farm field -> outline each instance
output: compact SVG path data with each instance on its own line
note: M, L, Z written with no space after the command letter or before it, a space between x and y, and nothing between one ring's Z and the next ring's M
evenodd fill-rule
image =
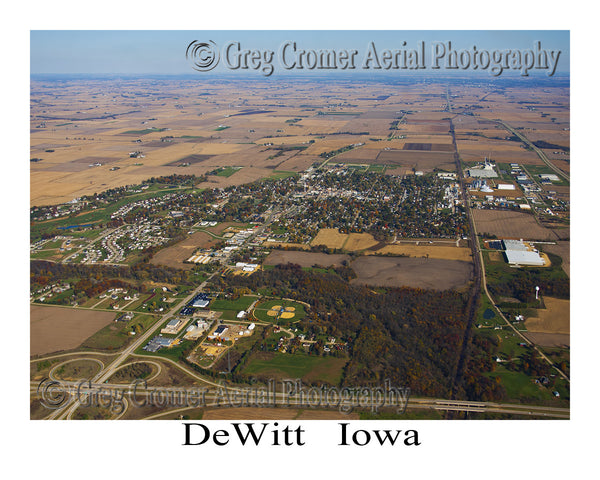
M30 306L30 355L34 356L76 348L85 340L93 334L109 324L115 319L115 313L67 308L43 306Z
M427 288L438 290L444 290L454 288L460 289L468 283L472 275L472 266L470 262L451 260L397 257L363 256L349 264L358 276L350 283L375 286Z
M549 244L547 245L543 245L543 249L545 252L552 253L561 257L562 259L562 267L566 274L570 277L570 241L559 241L554 245Z
M350 259L349 255L339 254L333 254L306 252L278 250L272 250L263 263L265 265L272 265L292 263L300 265L302 267L311 267L314 265L318 265L326 267L333 265L334 266L341 266L343 261L349 261Z
M202 232L196 232L176 244L161 250L150 260L150 263L157 265L164 265L188 270L193 268L195 264L188 264L182 262L189 259L197 248L206 248L215 244L219 241L206 233Z
M569 301L550 297L569 298L570 222L570 182L547 183L525 195L508 163L516 162L531 176L552 171L507 126L537 143L557 167L570 173L569 78L502 78L476 82L442 76L418 83L402 75L391 78L327 81L289 76L266 86L260 74L252 78L153 77L30 77L30 193L31 311L31 371L42 379L58 365L57 379L92 376L118 358L122 366L110 379L125 383L140 376L159 386L184 387L222 381L239 385L274 378L300 378L306 384L369 385L386 378L405 381L416 396L497 401L569 405L568 387L561 386L561 399L533 382L536 365L521 356L532 352L515 331L508 330L493 303L512 319L521 312L528 320L516 327L540 346L558 346L551 360L569 361L570 324ZM484 275L493 300L474 281L474 260L471 255L470 207L478 234L531 241L553 260L547 268L511 267L501 252L483 249ZM487 197L488 190L462 192L462 182L437 173L457 171L454 138L463 167L491 158L501 176L487 185L511 182L516 190L497 190L495 196L514 197L532 207L529 211ZM335 410L231 408L210 408L165 412L164 418L177 418L179 413L205 419L348 419ZM177 315L185 318L175 344L153 352L143 334L154 324L158 330ZM214 339L183 337L188 326L200 319L209 321L208 335L222 324L229 329ZM202 292L211 298L207 308L173 309L205 281ZM198 267L185 263L199 248L212 250L212 264ZM161 408L128 410L125 420L161 413ZM534 311L533 285L539 285L547 308ZM107 417L107 411L78 409L78 418ZM74 360L40 357L67 350ZM130 310L136 316L128 322L112 321ZM40 405L32 398L32 416L41 417ZM76 309L48 305L68 300ZM237 335L254 322L250 335ZM289 262L302 268L276 268ZM163 248L174 237L178 242Z
M318 234L315 236L311 242L311 246L324 245L329 248L341 249L348 238L347 234L341 234L337 228L324 228L319 230Z
M343 234L336 228L321 228L310 244L313 246L323 245L329 248L336 249L343 249L350 252L368 249L381 243L374 239L372 235L368 233L357 233Z
M570 301L566 300L549 297L544 297L545 309L536 309L537 317L530 317L525 322L528 332L538 333L561 334L570 334Z
M478 232L492 234L502 238L507 238L533 240L556 240L560 238L553 230L540 226L536 221L533 215L525 213L506 211L475 209L473 215L476 226Z
M570 347L570 335L566 334L553 333L531 332L524 333L528 339L537 345L545 347Z
M373 253L381 254L402 255L406 255L410 257L424 257L451 260L470 261L472 260L471 249L463 247L439 246L399 244L395 244L391 245L387 245Z

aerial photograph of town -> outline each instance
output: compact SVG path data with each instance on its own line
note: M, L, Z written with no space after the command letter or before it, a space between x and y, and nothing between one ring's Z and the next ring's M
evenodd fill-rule
M32 31L30 94L30 276L30 419L35 420L379 420L558 420L570 418L570 98L569 31L497 32L489 38L482 32L272 32L161 32L154 35L172 38L174 60L183 64L182 72L147 74L134 69L87 73L87 68L60 71L44 64L44 47L102 39L106 47L149 32Z

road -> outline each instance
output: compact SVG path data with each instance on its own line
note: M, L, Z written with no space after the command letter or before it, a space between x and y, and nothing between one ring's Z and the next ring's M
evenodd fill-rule
M487 287L485 265L480 245L476 226L466 193L458 151L455 138L452 120L450 120L450 129L455 149L455 159L457 163L458 175L462 191L464 204L467 212L470 226L474 266L475 272L474 277L474 283L478 289L475 293L474 289L471 298L472 303L469 313L469 318L463 343L463 351L460 358L454 383L454 388L458 385L463 363L466 353L466 348L470 335L475 312L473 309L476 307L473 297L477 298L480 292L479 284L494 308L509 328L513 330L526 344L531 346L535 349L539 356L545 360L550 366L556 370L563 379L570 383L569 377L563 372L543 353L539 347L534 344L517 329L505 316L496 305ZM511 131L509 127L502 122L499 122ZM520 138L525 138L514 132Z
M484 413L494 413L538 417L566 419L570 418L570 409L561 407L516 404L492 402L481 402L420 397L408 398L407 409L425 410L430 409L445 412ZM182 402L170 404L173 408L166 407L165 411L153 414L145 419L158 418L165 415L170 415L203 406L210 407L224 406L224 397L222 393L217 391L225 386L214 382L207 382L213 389L208 389L204 395L204 402L201 406L196 404L188 405ZM132 388L129 384L105 383L92 383L91 388L97 390L101 389L105 392L122 393L124 399L134 397ZM153 386L145 387L141 384L136 386L135 397L136 401L147 399L157 398L156 393L161 387ZM279 407L289 404L290 408L306 407L307 406L281 392L276 391L273 402ZM226 386L231 399L236 398L235 393L247 392L248 388ZM61 382L65 389L76 392L79 382ZM186 390L182 387L162 387L163 392L182 392ZM35 395L39 384L33 380L30 384L30 394ZM360 406L368 408L377 405L362 401ZM72 404L65 418L69 418L75 410ZM240 395L238 399L247 397ZM184 398L174 396L170 398ZM86 389L90 388L86 383ZM244 406L254 406L250 404Z
M524 135L506 123L500 120L496 119L495 122L503 126L507 130L512 133L516 136L524 143L533 150L546 165L565 180L570 182L570 176L552 164L543 151L537 147Z
M195 296L202 291L210 279L220 271L218 270L214 272L189 295L182 300L166 314L162 316L145 332L122 351L114 361L100 371L95 377L91 379L92 383L103 383L109 379L123 362L138 348L148 340L159 328L162 325L172 317L182 308ZM61 408L51 414L48 419L62 418L75 410L79 406L79 402L75 401L66 404Z
M540 356L558 372L563 379L570 383L569 377L557 367L554 364L539 348L539 347L532 342L525 336L511 323L497 306L487 287L485 268L483 266L482 270L482 287L486 295L496 311L504 321L506 325L512 329L514 333L520 337L526 344L532 346ZM483 254L478 241L476 246L480 264L484 266ZM473 226L475 232L475 236L478 234L474 223Z

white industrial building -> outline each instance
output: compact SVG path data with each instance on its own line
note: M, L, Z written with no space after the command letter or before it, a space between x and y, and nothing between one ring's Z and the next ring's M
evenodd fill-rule
M558 176L555 174L541 174L540 173L539 178L543 180L558 181L560 180Z
M529 247L522 240L501 240L505 249L505 253L507 261L510 265L523 266L544 266L545 262L537 250L529 250Z
M510 265L533 266L544 266L545 264L544 260L540 256L538 252L530 251L510 250L506 250L505 253L507 260Z

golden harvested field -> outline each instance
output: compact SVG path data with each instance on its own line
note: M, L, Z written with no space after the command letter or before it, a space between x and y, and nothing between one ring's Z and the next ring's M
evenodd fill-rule
M374 239L372 235L368 233L350 233L343 247L346 251L358 251L367 249L376 245L380 242Z
M40 355L77 348L85 340L114 320L116 313L49 306L30 306L30 356Z
M263 241L263 246L269 248L280 248L285 249L286 247L289 248L299 248L305 250L310 250L310 245L306 244L295 243L279 242L265 241L264 243Z
M536 311L538 316L529 318L525 322L528 332L547 333L570 334L570 301L566 300L549 297L544 297L545 309L539 309Z
M525 213L506 211L475 209L473 215L476 224L476 228L479 233L486 233L493 234L501 238L507 238L531 240L557 240L558 237L553 230L538 225L533 215Z
M119 83L98 79L69 79L57 85L48 81L32 80L31 88L30 157L43 159L31 164L31 205L55 204L118 186L135 184L153 176L180 174L200 175L220 166L244 166L234 175L213 179L203 187L227 187L270 176L274 169L299 172L322 160L319 154L357 143L365 144L334 158L331 162L398 164L395 173L403 174L413 170L454 169L453 158L439 158L439 149L426 152L403 150L407 144L416 143L451 146L452 142L445 107L446 86L442 83L420 84L387 85L365 82L352 85L286 82L270 84L267 92L251 81L241 80L210 84L188 80L120 79ZM488 155L495 161L541 164L536 154L520 147L519 142L502 140L510 133L487 119L498 118L521 130L531 141L542 140L559 145L569 146L569 88L565 87L537 89L509 87L496 91L485 85L457 85L452 86L453 106L457 111L479 105L473 116L457 115L453 117L461 159L478 162ZM307 150L290 152L271 158L276 153L268 145L308 146ZM569 171L568 155L554 154L549 147L546 152L565 173ZM132 151L140 151L144 158L129 158ZM178 166L187 158L195 159L188 167ZM396 130L389 130L393 121L402 119ZM388 140L389 134L406 136L401 139ZM387 149L404 153L385 153Z
M419 245L397 244L387 245L375 252L379 254L406 255L413 257L425 257L450 260L470 261L472 260L471 249L463 247L439 246Z
M341 234L337 228L325 228L319 230L318 234L315 236L311 242L312 246L320 245L324 245L329 248L336 248L341 249L346 241L348 234Z
M329 228L319 229L318 233L311 242L311 246L324 245L330 248L342 249L349 251L358 251L367 249L376 245L379 243L370 233L358 233L344 234L340 233L338 229Z

